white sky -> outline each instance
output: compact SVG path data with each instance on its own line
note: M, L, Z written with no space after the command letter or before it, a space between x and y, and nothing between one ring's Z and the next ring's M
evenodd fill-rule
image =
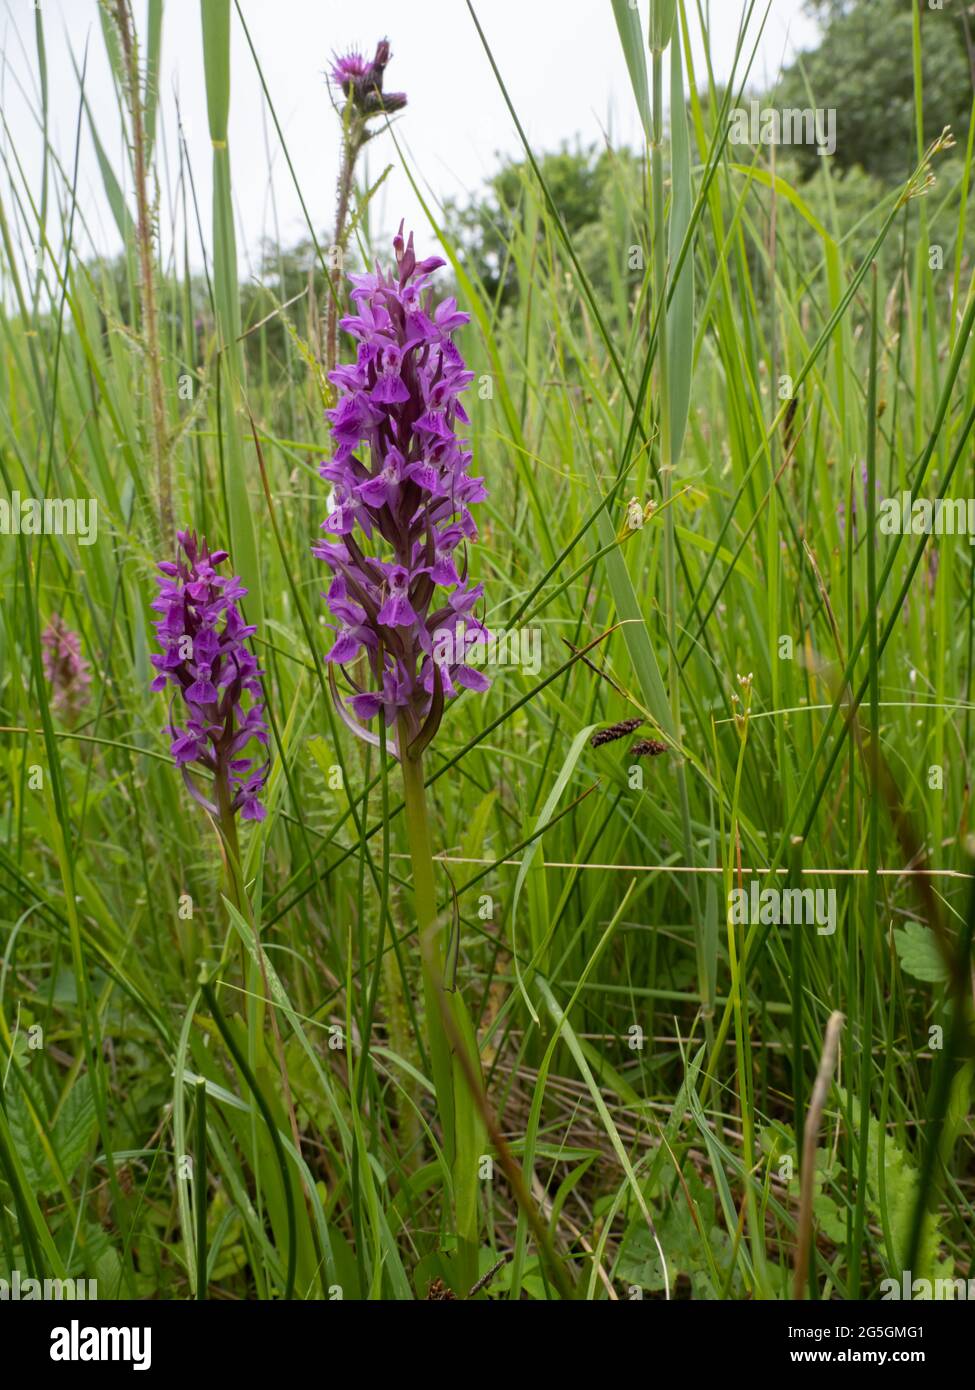
M370 55L378 38L389 37L394 54L385 79L389 90L406 90L410 101L395 129L426 195L460 197L478 188L497 169L498 155L519 153L518 137L464 0L240 0L315 230L326 235L333 219L338 127L322 76L332 53L358 46ZM616 142L638 142L638 121L609 0L476 0L475 8L520 118L536 151L554 150L563 141L598 141L608 129ZM275 237L270 195L272 186L280 233L286 246L302 238L305 224L240 23L233 14L230 145L242 273L247 273L264 236ZM64 164L71 168L79 92L70 53L79 62L89 40L87 91L94 121L117 174L123 166L119 121L95 0L40 0L45 20L52 140ZM165 0L160 98L169 164L175 165L175 97L180 101L205 232L209 239L211 175L198 0ZM0 49L3 61L1 100L8 131L0 140L9 161L12 145L36 193L40 166L34 38L33 0L0 0ZM812 45L816 33L797 0L773 0L753 73L756 86L771 78L795 50ZM376 198L374 220L389 231L403 214L426 240L423 218L387 132L368 147L371 177L391 162L395 166ZM119 243L88 134L81 151L79 198L95 244L97 251L114 253ZM730 68L743 0L704 0L711 13L714 58L720 79ZM162 246L168 244L169 191L162 182ZM759 0L751 33L757 35L766 0ZM134 0L137 24L144 25L145 1ZM639 0L645 33L648 0Z

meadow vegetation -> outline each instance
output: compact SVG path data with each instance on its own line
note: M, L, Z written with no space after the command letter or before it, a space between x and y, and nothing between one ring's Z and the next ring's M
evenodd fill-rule
M973 95L960 7L899 6L901 123L874 159L857 123L870 100L847 73L829 90L829 43L842 54L883 19L879 0L822 6L823 50L783 78L786 104L837 108L837 156L729 143L729 112L756 95L748 73L763 9L746 0L733 74L720 84L689 43L704 17L695 0L652 4L652 26L623 0L605 8L624 51L645 146L525 150L467 203L435 204L396 140L410 109L379 111L369 167L402 160L426 209L416 253L446 260L432 283L472 317L456 338L474 378L464 396L473 468L487 485L468 559L488 628L539 634L540 666L495 665L490 688L449 699L412 785L387 747L359 742L335 709L327 570L311 552L329 508L329 301L350 287L334 270L335 229L311 227L300 246L267 245L257 279L239 278L228 126L231 25L246 25L247 4L203 0L202 25L214 170L213 209L198 205L190 157L154 81L167 31L163 0L99 5L131 162L112 164L118 134L93 128L83 91L52 93L45 79L44 8L35 10L34 52L7 54L45 132L75 112L74 146L47 144L40 179L28 177L5 139L0 207L0 480L3 497L95 499L97 542L62 533L0 535L0 1274L97 1280L100 1298L533 1299L880 1297L882 1280L973 1275L972 765L975 551L967 536L880 532L882 499L974 497ZM237 842L188 793L165 734L168 696L152 692L157 561L174 557L177 526L229 551L262 675L270 764L260 820L240 820ZM836 928L730 912L732 892L834 890ZM393 263L360 162L350 189L345 270ZM99 256L76 178L80 142L94 142L123 254ZM419 881L415 817L425 798L433 880ZM881 129L884 74L859 69ZM472 55L496 62L473 5ZM163 122L175 178L160 178ZM518 101L495 74L520 133Z

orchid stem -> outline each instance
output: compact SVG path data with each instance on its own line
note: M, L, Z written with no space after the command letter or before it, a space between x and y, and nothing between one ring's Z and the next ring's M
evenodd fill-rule
M411 758L406 750L410 733L404 721L400 721L398 733L401 752L408 841L413 873L415 907L421 959L426 1021L437 1099L448 1162L454 1159L454 1105L450 1049L442 1018L444 990L443 966L444 962L443 931L438 925L432 844L430 837L422 758Z
M218 810L218 825L225 852L228 898L241 916L253 927L253 919L243 879L236 819L229 782L226 772L221 771L216 775L214 783ZM245 943L241 941L240 946L245 1012L252 1038L255 1058L259 1062L263 1062L263 1020L264 1002L261 990L255 986L252 990L250 977L252 965Z
M444 929L439 919L422 756L411 757L407 749L411 735L405 720L400 719L398 726L409 850L412 866L428 1042L446 1160L453 1174L453 1206L459 1249L458 1275L465 1293L477 1278L478 1224L477 1181L481 1127L477 1118L477 1107L461 1062L454 1056L446 1024L447 1015L452 1021L451 1033L466 1048L473 1075L480 1077L480 1059L471 1022L462 995L446 991L444 973L445 956Z

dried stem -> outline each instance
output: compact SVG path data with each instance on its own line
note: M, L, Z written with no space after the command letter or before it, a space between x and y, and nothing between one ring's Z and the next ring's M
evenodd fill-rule
M139 280L142 327L148 366L152 445L159 511L160 541L169 548L174 532L171 468L167 441L153 256L153 220L147 188L148 176L144 114L140 84L138 45L129 0L115 0L115 14L126 70L126 93L131 119L133 168L137 208L137 245L140 271Z
M802 1299L807 1278L812 1236L813 1204L815 1181L815 1158L819 1127L836 1064L840 1036L845 1019L841 1012L835 1010L828 1020L820 1063L813 1089L805 1122L800 1174L800 1201L794 1274L794 1299Z

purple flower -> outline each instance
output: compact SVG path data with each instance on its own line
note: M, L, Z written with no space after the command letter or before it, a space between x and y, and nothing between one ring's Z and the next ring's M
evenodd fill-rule
M161 616L154 626L163 651L150 659L159 673L150 686L153 691L163 691L170 683L177 688L170 705L171 754L182 771L189 790L212 814L219 815L223 804L246 820L262 820L267 813L258 799L268 775L269 761L255 767L253 757L241 755L253 739L266 747L268 738L261 700L261 671L246 641L257 630L245 623L236 602L247 594L237 577L219 576L216 568L228 559L227 551L209 551L205 539L192 532L177 533L183 558L158 563L160 592L150 607ZM193 763L213 773L217 802L208 801L186 772ZM174 713L178 696L182 713Z
M330 73L332 81L346 93L354 86L355 82L360 81L368 71L369 63L358 50L351 50L348 54L334 57Z
M483 591L467 581L466 543L478 537L470 506L487 496L482 479L469 476L472 455L457 430L468 419L458 399L473 378L452 336L469 318L450 297L435 305L429 281L442 259L416 259L412 236L404 243L402 224L393 242L397 269L351 275L354 310L340 323L358 342L356 363L339 365L329 376L340 392L336 406L327 412L335 451L319 471L332 486L330 512L322 527L327 536L314 549L334 575L326 597L338 631L327 660L338 666L360 661L356 690L340 713L362 737L379 742L360 725L382 714L388 727L402 717L410 737L425 746L439 725L444 701L464 688L485 690L490 682L468 664L469 648L489 635L472 613Z
M405 93L383 93L383 82L385 69L391 57L390 46L387 40L382 40L377 46L375 56L371 62L366 59L356 50L334 58L330 72L331 80L346 96L354 112L364 118L383 113L390 114L405 107L407 100Z
M89 698L91 675L89 664L81 653L81 644L79 635L67 627L59 615L54 613L41 636L43 668L52 689L52 703L55 710L71 722L76 719Z

